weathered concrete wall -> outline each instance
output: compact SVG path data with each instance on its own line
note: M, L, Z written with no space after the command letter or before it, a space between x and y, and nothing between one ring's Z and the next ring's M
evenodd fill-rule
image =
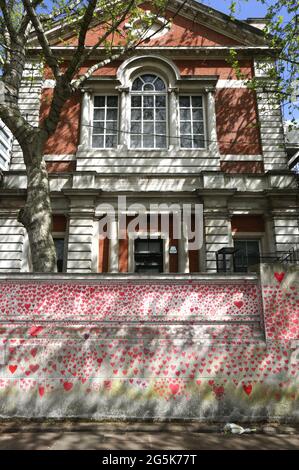
M254 276L223 278L212 276L161 276L159 280L136 279L121 275L101 277L97 276L58 276L36 280L31 276L11 276L10 280L0 277L0 333L1 337L0 378L0 416L44 417L139 418L186 418L230 420L275 418L283 420L298 420L298 312L299 308L298 271L263 267L261 285ZM265 308L262 313L262 294ZM265 342L263 320L267 337Z

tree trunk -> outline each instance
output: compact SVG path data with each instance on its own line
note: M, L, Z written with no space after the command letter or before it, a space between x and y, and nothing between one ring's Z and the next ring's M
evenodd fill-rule
M53 272L57 271L56 264L56 252L52 234L52 215L48 175L45 163L42 156L42 139L39 135L32 143L28 143L28 148L22 148L27 171L27 198L24 208L20 209L18 220L23 224L27 231L29 240L33 272Z

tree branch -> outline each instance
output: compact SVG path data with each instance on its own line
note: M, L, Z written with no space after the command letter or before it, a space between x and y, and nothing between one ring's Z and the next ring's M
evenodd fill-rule
M15 41L17 37L17 33L15 28L11 20L11 19L8 8L6 7L8 7L5 0L0 0L0 8L2 12L6 27L10 37L12 41Z
M65 73L65 77L70 80L71 80L77 68L84 51L86 35L88 31L91 21L92 21L94 12L97 4L97 0L91 0L88 5L83 16L79 33L77 50L76 51L66 72Z
M38 40L42 48L45 58L46 62L49 66L53 72L55 78L57 79L60 75L60 71L59 66L57 60L52 51L47 38L40 20L35 10L34 4L29 0L22 0L25 9L35 30Z

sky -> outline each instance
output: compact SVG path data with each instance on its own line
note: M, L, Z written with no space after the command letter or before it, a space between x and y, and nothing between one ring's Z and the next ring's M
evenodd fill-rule
M267 8L265 5L261 5L260 1L250 0L247 2L243 1L238 3L237 8L235 16L239 19L245 19L251 17L261 17L265 16ZM214 8L225 13L229 13L229 7L231 3L231 0L205 0L200 2L209 5ZM271 1L269 0L269 4Z

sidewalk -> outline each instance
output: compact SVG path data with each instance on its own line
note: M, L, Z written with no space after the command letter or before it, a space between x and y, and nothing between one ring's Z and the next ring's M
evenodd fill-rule
M5 422L0 424L0 450L121 450L210 450L253 450L257 449L270 450L299 450L299 434L298 426L286 425L256 425L258 433L239 436L225 435L221 432L223 424L212 425L197 423L176 424L168 423L94 423L82 422L78 423L62 422L27 423L17 422Z

